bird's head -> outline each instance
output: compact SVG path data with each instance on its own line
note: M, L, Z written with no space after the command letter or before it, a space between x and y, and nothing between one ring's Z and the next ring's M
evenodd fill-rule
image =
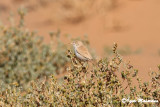
M78 47L82 46L84 44L80 41L73 41L71 44L75 47L77 48Z

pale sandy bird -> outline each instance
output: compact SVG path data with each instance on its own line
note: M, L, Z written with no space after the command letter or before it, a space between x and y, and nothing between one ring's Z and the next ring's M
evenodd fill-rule
M93 59L87 48L85 46L81 41L75 41L71 43L73 45L75 54L77 58L83 61L89 61Z

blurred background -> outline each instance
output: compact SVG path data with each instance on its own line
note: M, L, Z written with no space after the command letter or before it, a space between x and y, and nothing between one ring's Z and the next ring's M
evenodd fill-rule
M160 0L0 0L0 21L4 24L8 25L9 16L12 15L17 22L18 18L17 10L19 7L23 7L27 9L27 14L25 18L25 26L29 31L36 30L38 34L44 36L45 42L46 44L50 41L48 32L53 31L61 30L62 35L70 35L74 38L78 37L82 38L87 34L91 46L95 51L98 57L109 56L111 48L114 42L118 43L118 47L121 54L126 61L130 61L132 65L139 69L139 74L145 79L149 78L147 72L151 70L157 70L157 65L160 64L160 44L159 46L160 38Z

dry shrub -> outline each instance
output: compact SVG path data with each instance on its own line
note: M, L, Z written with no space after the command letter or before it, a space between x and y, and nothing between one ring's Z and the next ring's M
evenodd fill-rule
M66 56L65 57L66 51L66 45L65 45L61 42L59 38L60 34L59 32L55 32L52 36L51 38L55 37L57 41L53 41L52 40L53 44L44 44L43 42L43 38L39 36L34 32L30 32L26 30L23 28L24 24L24 17L26 12L24 9L20 9L18 12L20 16L20 22L18 26L11 26L7 27L3 25L1 26L0 27L0 56L0 79L4 84L3 83L3 88L5 88L7 83L8 84L15 82L24 87L26 87L28 82L32 80L38 79L45 76L48 78L49 75L59 73L65 70L64 67L68 62L68 60ZM55 51L53 51L52 45L55 45Z
M124 98L132 100L136 100L139 98L146 100L157 100L160 102L160 82L159 84L160 76L160 65L158 72L152 72L150 76L151 80L147 83L142 83L138 76L138 70L134 69L134 67L126 63L126 70L122 71L119 70L121 64L125 64L120 56L117 52L117 44L115 44L113 48L113 52L115 56L111 60L104 58L96 62L96 64L90 69L87 68L88 64L84 62L78 61L72 51L68 50L68 56L72 62L72 65L68 67L68 75L65 76L63 83L60 84L55 78L53 74L48 82L46 79L36 82L31 82L30 87L26 92L22 92L20 88L15 85L12 88L8 87L8 89L0 93L0 101L1 105L14 106L45 106L49 107L60 106L60 107L64 106L68 107L69 106L79 107L94 106L98 107L101 106L106 106L110 107L117 106L127 107L138 106L142 107L145 106L155 106L155 107L160 105L160 103L145 103L138 102L130 103L126 101L125 103L122 102ZM122 85L123 85L119 78L117 77L116 72L121 72L121 78L127 82L127 87L123 88ZM136 78L139 84L138 88L132 84L132 79ZM126 88L129 88L129 92L128 94L125 92Z

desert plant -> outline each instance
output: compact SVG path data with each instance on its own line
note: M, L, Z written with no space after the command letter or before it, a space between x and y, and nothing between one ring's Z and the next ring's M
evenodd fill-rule
M76 59L75 55L73 54L71 50L68 50L68 56L72 63L67 69L68 73L64 78L64 82L60 85L54 75L52 75L48 82L45 78L36 82L34 81L30 82L30 87L27 91L23 92L16 84L13 84L13 88L8 87L5 91L0 91L0 104L10 106L52 106L50 107L59 106L74 106L78 107L87 106L106 106L110 107L117 106L127 107L134 106L159 106L159 102L152 103L130 102L128 100L124 100L124 98L132 100L139 98L146 100L153 100L160 101L160 90L159 86L160 86L159 82L160 78L160 69L157 73L155 72L151 72L151 80L147 83L142 83L138 75L138 70L134 69L134 67L128 63L125 64L122 58L117 52L117 44L115 44L113 50L115 56L111 59L104 58L96 62L92 68L85 66L88 65L86 62L82 62ZM132 84L132 79L136 78L139 84L139 88L135 88L137 87ZM127 82L127 86L123 88L123 84L122 80ZM121 71L121 64L125 65L125 70ZM117 72L121 73L121 78L118 77ZM126 93L126 88L130 89L128 93ZM148 86L150 82L150 87Z
M38 35L34 32L32 32L25 30L24 25L24 19L25 13L24 9L19 9L18 12L20 16L20 22L18 26L9 26L9 27L2 25L0 27L0 76L0 80L5 84L9 84L13 82L17 82L22 86L26 86L27 83L32 80L38 79L42 77L47 76L47 77L52 74L56 74L61 72L65 70L64 65L68 63L68 60L66 56L65 57L66 51L66 45L64 45L59 38L60 34L60 32L59 31L54 33L54 35L51 35L51 38L55 37L56 39L55 41L51 41L55 44L44 44L43 39L42 37ZM55 45L54 49L52 48L53 46L51 45Z

